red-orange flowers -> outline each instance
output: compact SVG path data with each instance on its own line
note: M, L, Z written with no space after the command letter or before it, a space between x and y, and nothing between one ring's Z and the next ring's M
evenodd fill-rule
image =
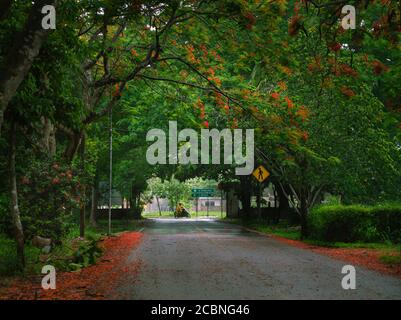
M304 131L301 136L304 141L307 141L309 139L309 135L308 132Z
M280 94L276 92L273 92L271 95L272 98L276 100L279 100L280 96Z
M343 86L340 90L342 94L349 98L355 96L355 94L352 89L349 88L345 86Z
M384 64L380 61L379 60L375 60L371 62L372 68L373 66L373 71L375 75L379 75L383 73L384 72L388 71L389 68Z
M122 93L119 87L119 85L117 82L115 85L115 88L112 94L113 97L121 97L122 95Z
M341 45L340 43L336 42L329 44L328 47L331 51L336 52L340 50L342 46Z
M278 84L279 88L283 91L287 90L287 86L285 82L284 81L280 81Z
M301 27L301 22L300 24L301 18L301 17L297 14L290 18L288 28L288 33L290 36L294 36L298 34L298 32Z
M307 120L309 116L309 111L307 107L303 106L302 106L297 110L296 115L300 117L302 120L303 121Z
M291 100L287 97L285 97L285 99L287 103L288 108L291 109L295 106L294 105L292 101L293 100Z

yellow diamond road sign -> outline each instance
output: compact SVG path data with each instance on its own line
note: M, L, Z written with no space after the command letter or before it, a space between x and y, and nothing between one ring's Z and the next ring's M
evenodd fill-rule
M261 183L266 179L269 177L270 173L261 165L253 171L253 174L256 179Z

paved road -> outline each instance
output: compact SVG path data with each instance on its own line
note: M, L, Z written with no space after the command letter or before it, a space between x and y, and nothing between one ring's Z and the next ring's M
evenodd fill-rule
M341 269L346 263L306 250L290 246L268 237L249 232L237 226L210 220L188 220L160 219L153 222L145 228L143 242L130 256L130 262L139 259L143 262L141 268L135 280L129 280L117 290L122 298L135 299L401 299L401 280L393 277L381 275L377 273L360 267L356 267L357 290L343 290L341 286Z

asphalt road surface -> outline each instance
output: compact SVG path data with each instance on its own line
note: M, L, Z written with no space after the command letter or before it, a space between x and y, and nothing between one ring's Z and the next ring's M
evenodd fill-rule
M131 253L130 261L141 261L140 272L117 290L122 299L299 299L401 299L401 280L356 266L356 290L342 290L341 281L344 276L341 272L343 266L347 263L303 249L293 247L268 237L247 231L238 226L211 220L194 220L156 219L143 229L144 235L142 243Z

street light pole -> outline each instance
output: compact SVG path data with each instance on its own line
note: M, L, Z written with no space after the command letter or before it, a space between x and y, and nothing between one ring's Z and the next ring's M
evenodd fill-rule
M108 223L108 234L111 235L111 225L112 195L112 168L113 162L112 164L113 158L113 138L112 131L113 133L112 113L112 108L110 108L109 113L109 122L110 120L109 127L109 202Z

